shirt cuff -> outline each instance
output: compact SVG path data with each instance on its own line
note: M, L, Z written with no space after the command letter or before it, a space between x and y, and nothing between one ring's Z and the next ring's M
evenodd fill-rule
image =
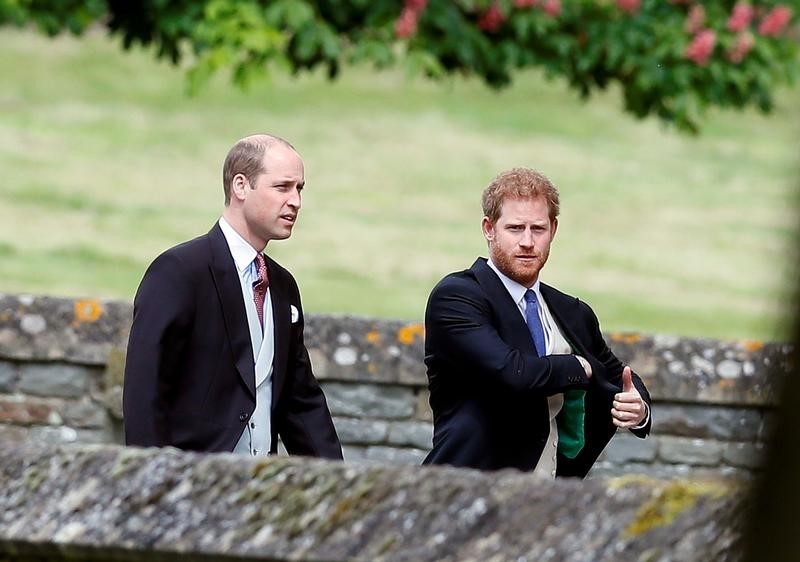
M648 404L648 403L643 401L644 405L646 409L646 414L643 420L640 424L636 426L631 428L631 429L636 430L646 427L650 420L650 408Z

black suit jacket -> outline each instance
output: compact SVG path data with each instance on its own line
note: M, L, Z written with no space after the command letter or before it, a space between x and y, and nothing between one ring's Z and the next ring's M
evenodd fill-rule
M254 359L238 272L223 233L218 224L207 234L167 250L154 261L146 272L135 297L133 322L129 339L124 381L123 409L126 444L142 446L173 446L182 449L213 452L232 451L256 406ZM303 337L304 322L298 287L289 272L267 256L266 260L273 308L274 338L271 420L273 454L280 434L288 453L342 459L341 447L323 394L313 374ZM299 311L298 321L291 323L291 304Z
M615 432L610 412L614 394L621 391L621 376L624 365L610 351L601 334L597 318L588 305L549 286L541 283L541 293L561 331L574 350L591 363L593 375L590 380L573 354L538 357L525 321L500 279L483 258L479 258L470 269L446 276L431 292L426 312L425 356L434 421L433 449L425 460L425 464L446 464L490 470L509 468L532 471L539 461L549 433L548 396L571 389L585 389L584 448L572 459L558 454L557 475L584 477ZM639 377L634 374L633 380L643 399L650 403L649 393ZM632 431L641 438L651 430L649 421L647 427Z

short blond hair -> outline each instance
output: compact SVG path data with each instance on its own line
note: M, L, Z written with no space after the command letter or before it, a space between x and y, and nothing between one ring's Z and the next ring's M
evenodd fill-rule
M500 173L482 193L482 206L484 215L488 218L491 223L495 223L500 216L503 202L508 198L516 198L525 199L543 196L548 204L549 217L552 222L559 214L560 207L558 190L546 176L537 170L519 167Z

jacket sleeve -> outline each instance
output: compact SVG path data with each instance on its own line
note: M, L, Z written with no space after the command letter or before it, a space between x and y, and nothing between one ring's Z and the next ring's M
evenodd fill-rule
M429 299L425 317L426 331L426 364L430 366L440 360L464 367L464 372L476 373L485 379L481 383L516 392L532 391L549 395L558 393L570 388L581 388L590 384L583 368L574 355L552 355L541 357L520 351L502 339L495 326L491 305L476 283L469 280L448 277L434 288Z
M582 302L584 313L588 316L592 335L592 352L595 358L603 364L608 382L615 386L618 392L622 391L622 372L625 366L614 354L610 349L602 335L598 319L590 307ZM647 424L639 429L632 428L630 431L639 437L645 438L650 432L652 425L652 401L648 390L639 375L632 371L632 382L647 405L649 412Z
M166 252L158 257L147 270L137 292L134 302L133 321L128 343L123 389L123 420L126 444L141 446L162 446L170 443L169 430L169 397L173 390L175 371L186 344L193 317L192 285L188 283L179 258Z
M301 455L341 460L343 456L341 447L324 394L313 373L309 355L304 343L304 319L298 291L294 285L299 315L290 346L289 359L287 366L287 385L284 389L276 418L277 429L288 453L295 455Z

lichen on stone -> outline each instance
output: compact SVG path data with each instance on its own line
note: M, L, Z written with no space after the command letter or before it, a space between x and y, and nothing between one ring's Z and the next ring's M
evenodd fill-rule
M704 498L719 499L731 493L731 486L715 481L695 481L691 482L675 480L655 489L652 495L639 509L634 518L624 531L625 538L632 538L640 535L654 528L671 524L681 513L692 507L700 500Z

